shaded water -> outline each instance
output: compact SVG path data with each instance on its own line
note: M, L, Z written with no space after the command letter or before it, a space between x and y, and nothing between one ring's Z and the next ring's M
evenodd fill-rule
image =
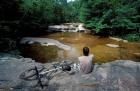
M121 41L111 40L113 39L107 38L101 38L98 36L94 36L90 34L86 33L74 33L66 32L63 32L59 33L55 33L44 36L39 37L42 38L48 38L57 40L64 44L71 46L71 49L69 50L64 50L59 48L55 46L42 46L38 44L28 45L29 46L24 46L24 53L28 56L33 58L40 62L60 61L69 60L75 62L79 61L78 60L77 58L82 55L82 48L86 46L90 48L90 53L95 55L94 62L100 63L107 62L119 59L128 59L136 61L139 61L140 57L139 57L133 54L136 53L140 53L140 43L125 43ZM117 48L112 48L105 45L108 44L115 44L121 46Z

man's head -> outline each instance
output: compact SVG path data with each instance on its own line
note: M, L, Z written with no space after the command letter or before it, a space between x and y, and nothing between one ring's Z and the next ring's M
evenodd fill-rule
M89 48L88 47L84 47L83 50L83 54L84 56L88 56L89 54Z

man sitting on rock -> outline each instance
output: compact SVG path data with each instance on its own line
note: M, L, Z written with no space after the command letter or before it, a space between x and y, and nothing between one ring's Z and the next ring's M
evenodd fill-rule
M83 56L81 56L78 58L80 62L80 68L81 72L85 73L86 74L91 73L93 69L92 58L93 60L94 55L90 54L92 55L89 55L89 48L88 47L84 47L83 50Z

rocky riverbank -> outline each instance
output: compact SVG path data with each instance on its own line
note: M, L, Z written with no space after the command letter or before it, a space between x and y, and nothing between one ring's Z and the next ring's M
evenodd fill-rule
M76 72L72 74L69 74L73 72L65 72L61 71L59 72L49 80L47 84L48 86L43 89L43 90L38 86L36 86L37 81L36 80L30 81L26 81L19 78L19 75L26 70L32 67L41 65L47 67L45 68L51 67L53 63L49 63L43 64L37 63L33 60L30 58L25 58L21 56L17 55L13 55L5 53L1 53L0 56L0 91L47 91L45 90L52 91L140 91L140 63L138 62L134 62L130 60L117 60L109 63L101 64L102 65L95 64L93 72L89 74L83 74L79 72Z

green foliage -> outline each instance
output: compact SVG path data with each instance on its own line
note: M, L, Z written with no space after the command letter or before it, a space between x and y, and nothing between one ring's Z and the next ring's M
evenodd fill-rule
M102 24L102 23L97 21L91 22L89 22L91 21L87 22L86 27L89 28L97 33L102 29L106 28L107 26L107 24Z
M42 22L42 21L46 23L50 23L53 22L54 17L57 21L57 19L55 17L54 12L58 13L57 12L56 10L57 6L54 7L54 4L51 4L54 2L51 0L22 0L21 9L21 10L23 13L23 20L25 19L36 22Z
M96 33L100 33L101 31L107 29L111 29L108 31L115 32L114 29L118 29L117 32L118 34L118 30L121 34L124 31L128 31L129 29L134 30L136 30L140 28L140 0L76 0L69 2L66 1L68 0L0 0L0 12L1 12L0 16L0 20L18 20L20 21L19 30L27 31L30 30L31 32L37 30L37 31L44 30L45 30L48 25L53 24L58 24L66 22L81 22L85 23L86 27L96 32Z
M78 18L80 14L79 15L79 10L81 6L80 2L78 1L80 0L75 0L74 2L70 2L66 4L68 5L64 5L63 8L63 18L64 22L78 22L79 21Z
M42 22L50 24L54 24L66 22L78 21L77 19L78 15L78 11L80 7L79 0L75 0L74 2L69 2L68 4L67 0L22 0L22 4L19 6L21 6L21 10L23 13L24 14L23 19L24 20L26 19L32 21L42 23Z
M82 4L80 12L80 17L79 15L80 21L85 23L87 28L89 28L95 31L95 32L99 32L105 28L111 29L116 28L122 28L127 30L128 29L135 29L140 28L140 0L81 0ZM120 31L121 33L121 30Z
M89 14L90 10L86 8L89 6L85 3L83 3L80 10L81 11L80 14L79 18L81 22L86 22L88 20L88 16L91 14Z
M140 34L128 34L123 38L129 41L133 41L131 42L136 41L140 41Z

